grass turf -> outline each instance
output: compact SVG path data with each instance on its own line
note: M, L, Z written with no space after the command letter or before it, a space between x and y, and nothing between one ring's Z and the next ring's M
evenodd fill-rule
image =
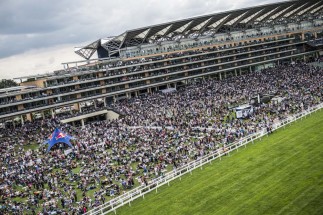
M131 206L125 205L116 211L118 215L129 214L166 214L237 214L322 214L323 206L323 111L319 111L307 118L296 122L284 129L280 129L269 136L248 146L223 158L206 165L201 169L194 170L192 175L187 174L182 179L170 182L170 186L164 186L158 189L158 193L152 192L145 196L145 199L140 198L132 202Z

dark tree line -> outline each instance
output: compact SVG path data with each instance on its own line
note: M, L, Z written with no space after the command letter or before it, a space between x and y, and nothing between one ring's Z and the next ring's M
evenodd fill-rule
M4 79L0 80L0 89L11 87L18 86L18 85L15 81L7 79Z

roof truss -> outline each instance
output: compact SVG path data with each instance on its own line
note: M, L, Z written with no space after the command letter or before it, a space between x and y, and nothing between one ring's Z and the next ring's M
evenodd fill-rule
M319 2L318 2L313 5L307 7L297 13L298 16L300 16L304 14L319 4Z
M286 13L282 16L285 18L287 18L294 14L298 11L302 9L304 6L308 4L307 1L306 3L301 5L302 6L297 6L296 8L292 10L287 13Z
M241 21L239 22L242 23L247 23L252 20L253 20L259 16L263 11L265 9L261 9L261 10L253 14L252 15L245 18Z
M82 48L77 48L75 49L75 53L88 60L89 59L91 58L94 53L95 53L100 44L100 41L102 40L98 40Z
M276 12L279 7L280 6L276 7L268 12L262 15L255 20L256 22L260 22L264 20L266 18L270 16L275 12Z
M270 22L278 18L290 9L291 9L293 5L290 5L290 6L274 14L268 18L268 22Z
M323 4L318 7L313 9L313 10L309 13L314 14L319 11L323 8Z
M120 35L106 40L99 40L74 51L78 54L88 60L95 52L100 45L110 53L117 53L120 49L131 46L138 46L149 43L158 43L169 40L181 42L179 41L183 38L197 38L204 35L213 36L219 32L226 32L227 30L238 29L246 30L252 26L256 25L257 29L260 26L270 26L276 23L281 23L287 19L294 20L298 20L300 16L304 16L309 13L313 15L319 13L323 8L322 0L291 0L265 5L230 11L181 20L127 31Z

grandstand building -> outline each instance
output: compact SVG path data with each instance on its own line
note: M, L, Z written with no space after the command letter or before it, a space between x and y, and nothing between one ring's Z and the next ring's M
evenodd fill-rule
M277 3L190 18L127 31L117 36L97 40L90 44L75 50L76 54L83 57L85 61L63 63L65 69L48 74L16 78L20 83L20 87L9 88L0 90L0 120L10 123L23 123L27 120L31 121L39 117L53 116L61 112L78 111L77 115L64 119L66 123L73 122L85 125L87 118L102 116L109 118L114 118L118 115L108 107L109 103L122 99L159 91L176 89L192 81L211 78L220 79L257 71L278 64L312 60L322 57L323 33L323 0L292 0ZM99 58L92 59L96 52ZM93 110L84 113L84 108Z

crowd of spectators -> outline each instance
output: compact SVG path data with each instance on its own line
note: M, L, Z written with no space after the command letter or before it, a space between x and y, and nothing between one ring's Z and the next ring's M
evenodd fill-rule
M64 214L81 214L138 185L147 185L152 180L191 161L195 160L250 134L266 129L271 129L273 124L293 114L307 109L322 102L322 85L323 69L303 64L280 66L222 80L202 80L193 82L171 93L155 93L140 97L122 100L112 104L113 108L125 114L124 116L112 121L96 121L79 128L61 124L59 118L43 119L25 123L22 127L0 130L0 214L18 214L22 213L37 214L59 213ZM234 107L248 102L259 95L275 95L284 99L280 103L264 102L254 106L253 115L246 119L239 119L235 117ZM67 150L67 146L60 144L55 146L47 154L44 142L56 127L76 138L73 150Z

